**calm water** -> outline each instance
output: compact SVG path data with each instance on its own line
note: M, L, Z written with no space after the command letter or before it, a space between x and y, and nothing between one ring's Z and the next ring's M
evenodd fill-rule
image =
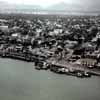
M89 79L80 79L75 77L60 75L58 75L48 71L39 71L35 70L32 63L29 63L15 60L7 59L0 59L0 100L100 100L100 77L93 77Z

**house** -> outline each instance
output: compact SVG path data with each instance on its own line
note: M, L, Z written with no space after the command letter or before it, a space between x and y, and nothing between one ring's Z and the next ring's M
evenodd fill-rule
M9 31L8 26L4 25L1 25L0 28L1 31L4 32L8 32Z
M96 66L97 62L97 61L98 60L89 58L85 58L80 60L81 64L83 67L87 67L92 68Z

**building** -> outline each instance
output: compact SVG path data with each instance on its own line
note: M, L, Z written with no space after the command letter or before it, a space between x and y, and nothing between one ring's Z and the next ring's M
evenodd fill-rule
M82 66L92 68L96 66L97 62L97 60L89 58L85 58L80 60Z

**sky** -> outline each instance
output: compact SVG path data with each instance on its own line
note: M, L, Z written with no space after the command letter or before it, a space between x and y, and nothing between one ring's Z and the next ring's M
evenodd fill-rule
M85 7L89 7L87 6L92 5L91 9L93 6L94 8L98 6L99 8L100 6L100 0L0 0L1 1L10 3L15 4L24 4L29 5L27 4L32 5L37 5L41 6L45 8L46 7L51 6L58 3L63 2L69 4L77 4L81 5Z
M37 5L39 5L43 7L47 7L52 5L55 4L59 3L60 2L71 3L69 4L76 3L81 3L79 2L84 0L0 0L1 1L5 1L9 3L18 4L25 4L34 5L32 4Z

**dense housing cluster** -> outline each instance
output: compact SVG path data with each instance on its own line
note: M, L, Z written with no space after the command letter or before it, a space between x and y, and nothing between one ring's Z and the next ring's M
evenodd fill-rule
M98 16L76 16L56 17L58 16L52 17L45 17L45 18L40 16L31 18L32 19L17 17L19 16L15 16L10 18L8 18L0 19L0 55L3 57L10 57L27 60L28 61L33 61L37 57L38 59L47 60L45 61L50 60L52 59L57 62L62 61L74 64L77 64L81 66L81 67L92 68L96 70L100 70L100 22L100 17Z

